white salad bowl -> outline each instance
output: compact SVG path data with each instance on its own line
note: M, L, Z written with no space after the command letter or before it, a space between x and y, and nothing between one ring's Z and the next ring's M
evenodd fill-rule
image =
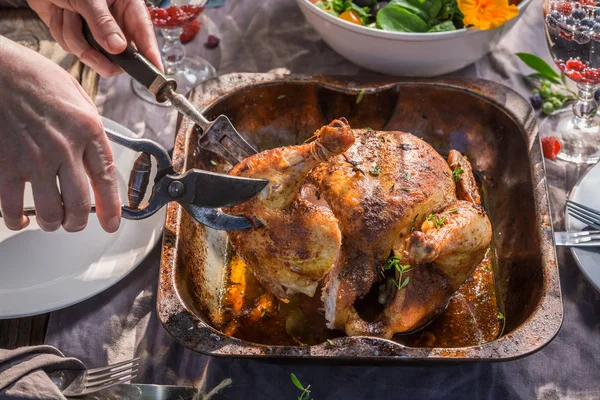
M353 24L332 15L314 5L308 0L296 0L308 21L332 49L355 64L366 69L394 76L416 76L427 77L441 75L458 70L478 60L488 53L511 29L533 0L522 0L518 6L520 14L503 25L493 30L465 29L443 32L419 33L391 32ZM540 19L542 14L540 9Z

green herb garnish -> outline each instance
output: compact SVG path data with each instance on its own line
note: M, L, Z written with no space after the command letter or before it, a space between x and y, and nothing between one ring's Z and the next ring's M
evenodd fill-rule
M456 182L460 179L460 175L461 175L465 172L462 168L458 167L455 167L452 173L452 176L455 182Z
M407 286L410 281L410 277L406 277L403 281L403 274L411 270L411 265L400 265L400 261L399 257L395 256L390 256L387 260L383 267L384 270L394 269L398 272L399 276L398 281L392 278L394 283L399 290Z
M217 164L217 162L213 160L210 160L211 165L216 166Z
M406 192L410 192L410 189L408 188L401 188L402 191Z
M377 165L373 164L373 165L369 172L372 175L376 176L380 175L381 171L381 167Z
M392 185L389 192L390 192L390 193L394 191L395 187L395 184L392 184Z
M497 318L500 320L504 319L504 314L502 312L498 311Z
M406 177L405 177L407 181L410 181L412 177L412 175L411 171L409 171L406 173Z
M381 136L380 138L379 136L379 141L383 143L387 142L386 141L385 137Z
M358 166L354 165L352 170L355 172L359 172L363 174L364 176L365 174L364 170L363 170Z
M419 215L420 214L416 214L411 223L411 231L412 233L415 229L415 226L414 226Z
M327 341L330 345L334 345L334 343L331 339L327 339Z
M365 93L364 89L360 91L356 99L356 104L360 104L360 103L363 99Z
M310 388L310 384L306 387L303 386L295 375L294 373L291 373L290 377L295 386L302 391L301 395L298 398L298 400L308 400L310 397L310 392L311 394Z
M426 221L433 221L434 226L438 229L442 227L447 220L447 217L443 217L443 218L436 214L431 214L426 217Z

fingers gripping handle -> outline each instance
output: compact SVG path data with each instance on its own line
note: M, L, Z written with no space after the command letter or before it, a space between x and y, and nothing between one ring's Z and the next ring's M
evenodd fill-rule
M129 75L144 86L156 96L157 101L162 102L168 100L163 94L164 89L168 87L175 91L177 83L171 79L167 79L159 69L155 66L132 46L128 44L124 52L117 54L112 54L108 52L95 40L89 27L85 21L83 21L83 34L88 43L96 50L100 52L112 62L120 67Z

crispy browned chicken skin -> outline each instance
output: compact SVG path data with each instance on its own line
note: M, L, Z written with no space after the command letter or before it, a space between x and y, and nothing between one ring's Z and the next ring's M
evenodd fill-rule
M321 129L315 143L270 150L246 159L232 170L231 174L269 179L270 183L258 197L229 211L257 219L264 225L251 230L229 233L234 248L265 287L279 297L286 297L286 290L313 295L318 282L325 276L323 300L329 328L345 330L348 335L374 335L389 338L395 333L412 331L426 324L444 308L448 300L481 261L491 241L491 225L482 208L470 164L459 152L451 151L448 163L427 143L408 133L350 129L344 119ZM361 317L355 307L356 302L368 294L374 287L380 287L382 310L376 316ZM399 282L399 273L382 278L382 267L392 253L399 258L399 265L409 266ZM301 196L311 192L319 192L320 201L310 202ZM407 284L400 288L392 282L403 283L408 278Z
M311 143L268 150L243 160L229 172L234 175L268 179L270 183L252 200L227 210L230 214L243 215L257 222L259 226L254 229L230 232L229 237L234 248L263 286L280 298L286 298L288 292L300 292L312 297L320 281L331 268L340 248L341 236L337 221L331 211L301 198L301 187L308 173L316 166L345 151L355 142L346 120L342 119L320 129L316 134L316 140Z

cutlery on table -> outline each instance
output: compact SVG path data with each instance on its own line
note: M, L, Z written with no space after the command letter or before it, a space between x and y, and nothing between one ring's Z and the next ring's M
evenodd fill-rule
M187 386L162 385L142 384L134 384L120 384L104 390L83 396L69 398L81 400L106 400L110 399L129 400L184 400L192 400L198 391L196 388Z
M48 374L53 382L65 396L70 397L82 396L97 392L126 382L131 380L137 376L140 359L135 357L134 359L102 367L82 371L78 370L63 370Z
M578 220L595 229L600 229L600 211L594 209L583 205L578 203L571 200L567 200L567 212L573 217Z
M576 232L555 232L554 234L555 242L556 246L583 247L600 247L600 231L580 231Z

